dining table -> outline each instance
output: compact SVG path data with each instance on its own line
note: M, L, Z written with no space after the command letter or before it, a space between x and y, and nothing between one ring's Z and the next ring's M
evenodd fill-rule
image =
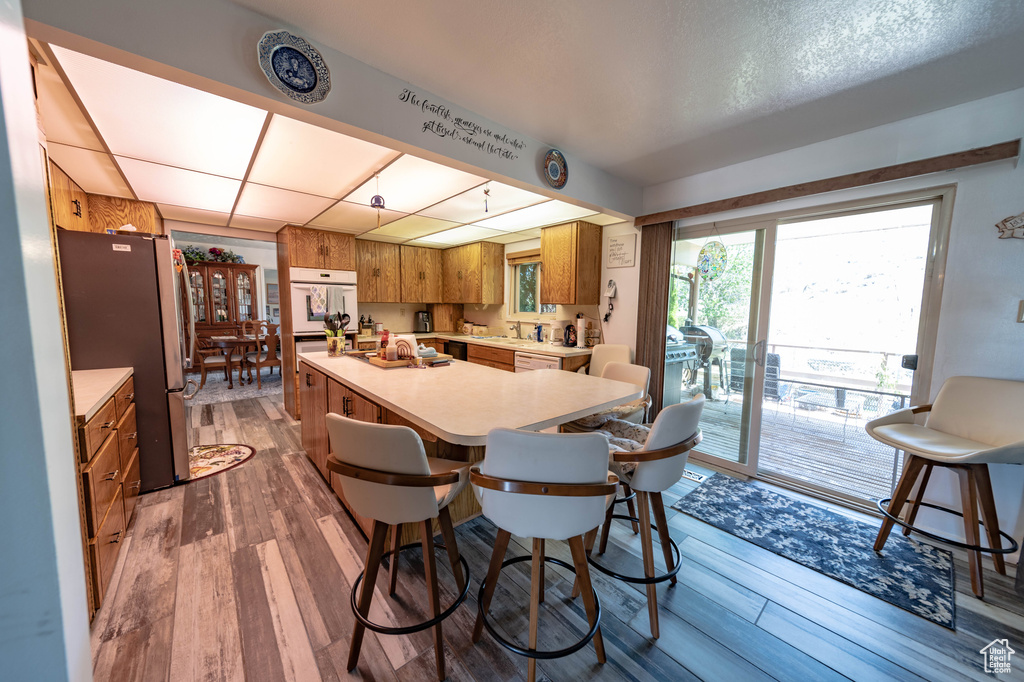
M243 358L239 363L239 384L243 384L242 370L246 365L245 361L246 353L251 350L256 350L261 338L255 335L222 335L208 337L209 347L222 349L226 352L229 383L228 389L233 389L233 366L232 357L237 354ZM252 383L251 367L249 373L248 384Z

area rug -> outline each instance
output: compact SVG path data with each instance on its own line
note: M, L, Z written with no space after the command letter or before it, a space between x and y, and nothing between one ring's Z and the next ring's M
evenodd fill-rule
M907 538L895 527L881 554L872 550L879 526L863 523L836 512L775 492L763 486L745 482L720 474L716 474L673 505L678 510L734 535L947 628L955 629L955 574L952 555L949 551Z
M258 385L254 375L253 384L239 384L235 375L234 387L229 390L227 381L223 376L223 372L217 373L213 372L208 373L206 384L195 395L191 400L192 406L211 404L244 399L267 397L283 405L283 385L281 376L276 370L273 375L264 374L262 378L262 389ZM195 379L198 383L198 375Z
M234 444L232 445L210 445L193 447L189 454L190 474L191 481L223 472L246 461L254 455L255 451L251 446Z

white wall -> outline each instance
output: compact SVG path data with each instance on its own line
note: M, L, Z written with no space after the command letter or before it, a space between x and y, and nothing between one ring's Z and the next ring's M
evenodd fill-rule
M956 188L931 389L932 398L946 378L962 374L1024 380L1024 324L1015 323L1018 301L1024 298L1024 239L998 240L995 223L1024 210L1024 170L1014 162L1007 161L688 220L680 224L697 224L870 197L955 183ZM1024 137L1024 88L850 135L648 188L645 192L645 214L838 175L985 146ZM1024 533L1024 466L992 465L992 474L1001 526L1019 540ZM957 508L961 505L949 471L936 471L929 487L929 501ZM962 521L924 509L918 523L955 536L962 536Z
M614 308L608 321L602 323L605 343L616 344L627 344L635 352L639 284L641 235L639 229L633 227L631 223L620 223L604 227L603 234L602 265L602 292L609 279L616 282L616 297L613 301ZM608 247L610 237L637 234L634 265L630 267L608 268ZM602 318L607 311L608 298L602 297L602 303L599 307L599 313Z
M77 458L73 449L68 385L63 352L55 274L44 193L44 178L20 3L16 0L0 4L0 226L0 315L6 363L0 401L0 555L0 678L14 680L85 680L92 676L85 580L77 497Z

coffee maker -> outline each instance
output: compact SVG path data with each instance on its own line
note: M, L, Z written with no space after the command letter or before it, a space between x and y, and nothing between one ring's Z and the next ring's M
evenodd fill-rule
M427 311L419 311L414 313L414 333L427 333L432 332L432 322L430 313Z

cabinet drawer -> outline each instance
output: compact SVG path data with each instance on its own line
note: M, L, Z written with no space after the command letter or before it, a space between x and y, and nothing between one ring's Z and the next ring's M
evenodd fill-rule
M117 494L105 518L99 528L95 538L90 541L90 561L93 574L93 583L96 607L102 603L115 564L121 541L124 537L125 527L123 507L121 496L120 485L118 485Z
M123 416L128 408L133 403L134 397L134 382L133 377L129 377L127 381L117 390L114 397L116 413L116 417L119 421Z
M115 402L113 396L103 406L85 425L81 430L80 436L82 441L81 456L82 464L90 461L97 450L104 442L109 434L114 430L117 420Z
M494 348L471 344L467 344L467 357L471 362L477 359L512 365L514 365L514 361L515 351Z
M139 455L139 449L135 448L130 457L128 466L124 471L122 478L122 491L124 503L124 520L126 527L130 520L140 492L141 483Z
M119 442L119 462L122 473L127 471L132 453L137 449L138 441L136 414L135 403L131 403L120 420L117 425L117 435Z
M491 360L476 359L470 358L471 363L483 365L505 371L514 372L515 370L514 365L505 363L490 361Z
M120 488L122 478L119 461L117 433L113 432L101 447L97 455L83 473L86 499L86 513L90 536L96 535L96 531Z

